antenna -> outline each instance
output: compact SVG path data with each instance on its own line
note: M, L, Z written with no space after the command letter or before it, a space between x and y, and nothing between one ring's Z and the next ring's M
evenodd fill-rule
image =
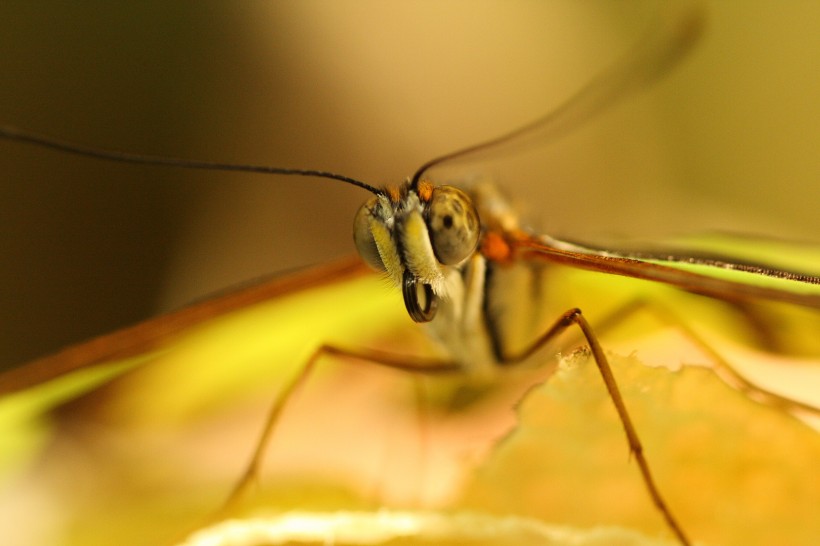
M659 15L644 35L610 68L593 79L553 110L533 121L498 137L463 148L432 159L423 164L412 177L412 185L416 186L425 173L434 167L469 159L474 160L523 150L533 145L557 138L575 129L616 102L660 79L690 51L702 33L705 25L705 15L701 9L676 10L670 9Z
M145 155L80 145L55 138L23 130L3 124L0 128L0 137L11 141L38 146L44 148L74 155L116 162L158 166L167 166L188 169L241 172L324 178L340 181L366 190L376 195L384 194L383 190L359 180L339 174L320 170L283 168L262 165L226 163L161 156Z

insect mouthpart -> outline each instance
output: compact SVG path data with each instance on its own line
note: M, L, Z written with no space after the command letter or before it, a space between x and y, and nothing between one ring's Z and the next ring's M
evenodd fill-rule
M429 322L435 317L438 306L438 297L434 292L430 284L423 283L419 284L418 280L409 270L405 270L403 277L402 290L405 306L411 318L416 322Z

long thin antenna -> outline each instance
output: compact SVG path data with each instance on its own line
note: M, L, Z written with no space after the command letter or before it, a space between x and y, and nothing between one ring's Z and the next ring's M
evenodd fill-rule
M117 162L136 164L175 167L189 169L242 172L325 178L339 181L359 187L377 195L384 194L383 190L354 178L322 170L284 168L260 165L225 163L160 156L145 155L85 146L22 130L12 126L0 125L0 137L11 141L29 144L69 154Z
M563 103L538 119L498 137L431 159L420 167L412 178L412 185L416 185L425 173L434 167L469 159L474 160L512 153L563 135L575 129L619 100L661 78L689 52L703 31L705 14L695 6L673 9L658 16L642 38L613 66L593 79Z

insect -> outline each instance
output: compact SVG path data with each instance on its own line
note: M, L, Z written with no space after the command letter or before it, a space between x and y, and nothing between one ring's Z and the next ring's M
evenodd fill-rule
M405 299L412 314L421 319L427 319L427 315L432 314L432 306L427 307L431 297L430 292L422 295L415 291L412 282L406 282L402 277L401 281L406 286ZM718 297L725 294L725 290L730 284L706 282L693 284L683 280L681 286L690 288L694 287L698 290L707 292L711 295ZM769 295L776 300L782 296L776 296L782 292L770 291L764 288L759 289L749 288L749 294L758 297ZM613 267L621 267L616 264L627 264L616 259L604 262L590 258L590 267L597 267L604 263L611 263ZM796 297L784 295L781 297L798 303L814 301L809 297ZM565 247L556 250L556 256L569 257L574 250ZM514 241L518 248L523 249L527 248L527 242L523 240ZM422 291L428 292L425 286L432 284L427 282L419 282ZM652 272L656 270L648 266L641 266L643 271ZM687 279L685 274L675 274L674 279ZM584 264L584 258L575 257L576 264ZM709 292L713 286L717 291ZM537 253L537 248L531 249Z

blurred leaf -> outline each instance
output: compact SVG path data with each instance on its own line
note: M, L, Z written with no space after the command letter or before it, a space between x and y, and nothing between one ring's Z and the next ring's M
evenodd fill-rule
M546 544L609 544L623 534L623 544L654 543L670 535L646 494L635 465L629 462L625 438L593 364L575 355L545 385L534 388L519 406L521 425L514 429L512 407L521 397L510 385L532 386L531 372L517 371L501 377L498 393L457 414L428 407L426 424L420 425L410 377L362 363L325 360L289 404L272 442L258 491L236 515L238 526L278 525L295 510L310 517L313 531L353 513L364 527L358 545L391 513L417 523L399 543L503 543L544 538ZM3 421L3 438L35 436L25 456L5 457L0 512L10 523L7 544L159 544L176 542L205 524L205 517L219 507L247 461L269 405L320 343L329 342L348 347L379 347L403 354L425 354L428 350L398 304L398 296L376 276L366 276L341 283L301 290L228 313L175 332L162 348L144 356L132 370L81 396L47 397L48 383L19 395L39 398L38 406ZM663 494L693 540L714 544L813 544L820 490L815 469L820 458L818 433L790 416L746 399L727 387L706 369L686 368L677 373L644 367L637 359L612 355L612 365ZM435 396L454 388L452 379L429 379L424 384ZM628 278L598 284L601 291L628 289ZM670 346L665 363L678 364L680 359ZM555 542L554 529L566 529L565 542ZM573 280L602 279L600 275L580 274ZM56 412L38 413L60 401ZM3 398L4 408L18 397ZM128 359L111 365L129 367Z
M537 546L601 546L608 545L631 546L664 546L672 543L659 539L652 539L631 531L617 528L599 528L588 530L546 524L540 521L517 517L498 517L473 513L399 512L377 511L373 512L303 513L287 513L280 516L262 517L240 521L229 521L201 531L185 542L185 546L193 546L241 543L249 546L267 544L325 544L329 542L338 546L365 544L398 546L403 545L424 544L468 546L522 544Z
M622 393L641 437L658 485L692 539L710 544L783 545L814 544L820 532L817 510L820 505L820 476L816 473L820 457L820 435L796 418L751 401L724 385L710 370L688 366L677 372L643 366L634 358L611 358ZM630 464L623 432L592 361L572 359L543 387L535 390L521 405L521 426L499 447L492 458L477 472L475 481L464 494L466 506L583 526L624 524L652 535L665 532L659 515L651 505L635 464Z

